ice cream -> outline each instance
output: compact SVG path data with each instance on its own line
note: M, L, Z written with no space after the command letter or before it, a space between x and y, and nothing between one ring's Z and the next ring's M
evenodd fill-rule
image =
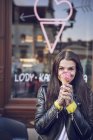
M64 83L65 84L72 82L71 81L71 73L67 72L64 72L62 75L62 82L61 80L63 86ZM65 106L70 102L68 100L64 100L63 106Z
M63 76L62 80L62 84L65 84L70 82L71 80L71 74L68 72L64 73L63 72L62 78Z

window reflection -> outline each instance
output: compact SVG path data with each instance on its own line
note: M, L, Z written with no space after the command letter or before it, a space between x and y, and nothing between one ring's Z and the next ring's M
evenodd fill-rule
M92 0L90 5L89 5L80 1L71 1L73 8L73 14L69 21L67 23L64 29L62 34L60 36L58 42L54 51L52 54L49 51L47 42L41 29L40 24L36 17L33 9L34 3L34 1L24 0L20 0L20 2L17 0L13 0L12 9L12 66L11 71L12 77L11 98L36 98L38 90L41 84L45 82L49 82L52 63L57 53L58 53L63 49L68 48L79 54L84 71L85 77L86 78L89 85L89 86L93 86L92 83L93 68L92 64L93 58L93 34L91 30L92 29L92 25L93 19L91 18L93 15L93 10L90 6L93 5L93 1ZM43 18L62 18L66 15L69 14L69 8L66 4L62 7L57 7L54 2L53 0L45 0L47 1L40 0L38 6L38 8L39 16ZM53 24L49 25L45 25L45 28L49 41L53 44L59 31L60 31L61 26L60 24L58 25ZM86 24L86 20L87 18L87 22ZM86 12L82 11L85 10ZM87 8L88 10L85 9Z

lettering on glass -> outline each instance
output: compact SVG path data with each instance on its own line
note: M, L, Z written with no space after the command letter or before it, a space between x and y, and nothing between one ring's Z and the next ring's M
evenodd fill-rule
M33 74L29 73L22 73L19 75L15 74L14 77L14 81L17 82L27 82L31 81L32 83L33 79L38 79L39 82L49 82L50 80L50 74L46 73L40 73L38 77Z
M49 82L50 80L50 74L48 73L40 73L38 77L31 73L22 73L18 75L16 73L14 76L14 81L17 82L26 82L33 81L33 79L38 79L39 82ZM87 82L88 77L87 77L86 73L83 77L84 77L85 82Z
M55 0L53 1L57 4L56 5L60 6L59 5L67 4L69 7L69 15L68 13L67 17L63 18L48 18L50 19L46 18L41 18L38 14L37 8L38 4L38 1L40 0L35 0L34 8L34 12L37 19L39 20L41 28L43 33L48 46L49 52L52 53L53 53L54 50L57 44L61 34L62 34L63 31L67 21L69 20L72 15L73 11L72 5L70 1L69 3L69 0ZM56 38L54 42L55 43L50 43L50 42L47 35L45 28L45 25L51 25L49 24L54 25L61 25L61 27L58 33L57 34Z

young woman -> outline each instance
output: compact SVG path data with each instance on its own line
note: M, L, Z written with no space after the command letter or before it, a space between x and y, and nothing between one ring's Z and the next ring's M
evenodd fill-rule
M50 81L47 88L47 85L42 85L38 92L37 103L37 109L35 117L35 126L36 130L39 134L41 140L93 140L93 94L89 88L84 80L83 75L83 70L80 61L79 57L74 53L71 51L66 50L61 52L60 52L55 59L53 64L51 76Z

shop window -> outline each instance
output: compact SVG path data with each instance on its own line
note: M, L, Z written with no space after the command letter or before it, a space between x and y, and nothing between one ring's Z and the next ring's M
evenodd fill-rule
M58 53L63 49L68 48L72 50L77 53L80 57L82 65L84 70L84 74L86 78L89 85L89 86L93 86L92 80L93 74L93 63L92 65L93 57L93 31L92 33L93 13L92 7L93 5L93 1L90 1L89 5L86 1L81 2L80 0L76 1L69 0L71 1L68 2L72 5L73 13L73 14L69 20L67 20L65 25L63 29L62 28L63 25L63 21L68 15L70 11L69 6L66 2L64 5L56 5L55 0L39 0L38 3L38 8L37 10L40 18L45 19L56 19L55 21L51 23L48 20L49 24L42 24L43 30L42 29L40 25L40 21L38 20L34 11L34 8L35 0L19 0L13 0L12 9L12 64L12 79L11 98L36 98L39 87L45 82L49 82L50 78L50 73L52 64L55 57L57 53ZM56 40L57 36L61 29L62 30L56 44L54 50L49 50L49 45L53 44ZM58 19L62 19L62 23L56 22Z

